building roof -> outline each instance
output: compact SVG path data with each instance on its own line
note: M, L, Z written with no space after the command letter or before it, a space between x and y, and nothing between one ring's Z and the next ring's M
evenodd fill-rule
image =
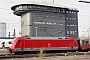
M80 11L78 9L69 7L59 4L52 3L48 2L40 2L30 1L26 1L28 2L23 2L15 5L10 8L12 9L13 11L16 7L24 5L28 5L33 4L38 5L49 6L54 7L65 8L71 10Z
M6 25L6 22L0 22L1 23L5 23Z

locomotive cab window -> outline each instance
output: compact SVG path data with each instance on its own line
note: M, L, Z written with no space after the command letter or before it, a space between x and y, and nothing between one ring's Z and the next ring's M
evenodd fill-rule
M18 40L18 43L22 42L20 41L22 40Z
M89 41L86 41L82 40L82 44L89 44Z
M89 44L89 41L86 41L86 44Z

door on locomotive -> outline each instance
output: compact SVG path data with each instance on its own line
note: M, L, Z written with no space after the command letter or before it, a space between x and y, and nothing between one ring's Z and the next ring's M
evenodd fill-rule
M25 42L21 40L18 40L19 47L19 49L20 47L19 52L23 53L24 52ZM23 46L23 44L24 44L24 45Z

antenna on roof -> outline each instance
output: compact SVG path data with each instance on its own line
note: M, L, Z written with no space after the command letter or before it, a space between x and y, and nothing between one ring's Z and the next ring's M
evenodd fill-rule
M53 2L54 4L54 0L53 0Z
M15 28L12 36L15 38L16 35Z
M9 31L8 37L10 37L10 33Z
M77 2L89 3L90 3L90 1L86 0L80 0Z

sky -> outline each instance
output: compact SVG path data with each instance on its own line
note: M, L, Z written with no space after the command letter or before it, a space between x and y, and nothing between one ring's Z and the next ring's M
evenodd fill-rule
M73 7L78 9L79 10L78 15L78 24L79 32L79 36L80 38L83 34L87 36L88 36L88 32L90 36L90 28L89 30L90 26L90 4L88 3L77 2L80 0L54 0L55 5L56 4L61 4L69 7ZM7 26L7 35L8 37L8 32L11 32L11 36L13 34L13 30L16 29L16 36L19 36L20 28L20 23L21 19L20 16L18 16L14 15L12 9L11 11L11 7L15 5L16 4L21 3L19 2L29 1L31 0L3 0L1 1L0 2L0 22L6 22ZM33 0L31 1L44 2L42 1L47 2L52 2L53 0ZM87 0L88 1L90 1L90 0ZM82 0L84 1L85 1L85 0Z

